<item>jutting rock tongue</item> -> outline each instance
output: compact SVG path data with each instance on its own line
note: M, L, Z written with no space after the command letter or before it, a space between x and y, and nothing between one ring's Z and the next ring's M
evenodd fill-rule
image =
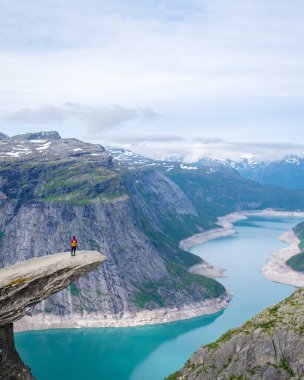
M23 363L15 348L13 333L13 322L23 317L28 310L47 297L65 288L73 281L98 267L102 262L106 260L106 257L100 253L95 251L79 251L77 256L73 257L66 253L61 253L28 260L0 270L0 380L11 380L20 379L25 380L34 379L28 366Z

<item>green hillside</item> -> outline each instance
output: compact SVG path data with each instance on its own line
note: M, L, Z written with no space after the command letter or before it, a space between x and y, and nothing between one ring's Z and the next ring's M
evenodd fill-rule
M290 266L293 269L300 272L304 272L304 225L304 221L296 226L295 226L293 230L299 239L300 240L299 247L301 250L300 254L295 255L288 260L287 259L286 264Z

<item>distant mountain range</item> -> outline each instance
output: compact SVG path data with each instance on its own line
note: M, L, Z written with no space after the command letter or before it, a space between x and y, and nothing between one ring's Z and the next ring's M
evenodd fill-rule
M252 159L243 159L239 161L225 160L221 160L205 157L194 163L185 163L177 157L173 160L167 161L160 161L149 159L127 150L109 147L108 149L119 167L125 167L137 169L152 166L168 171L178 167L185 170L193 170L207 168L211 171L226 168L236 169L243 177L260 183L264 185L276 185L292 189L304 189L304 156L294 155L287 155L284 159L273 161L259 161Z
M236 163L232 163L233 167L238 170L240 174L246 178L256 181L262 184L272 184L294 189L304 189L304 156L288 155L284 159L268 162L256 162L245 159Z

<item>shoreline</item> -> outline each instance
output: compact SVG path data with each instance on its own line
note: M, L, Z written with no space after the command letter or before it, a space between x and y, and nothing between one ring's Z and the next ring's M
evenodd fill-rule
M245 220L251 216L262 216L285 217L304 217L304 212L300 211L280 211L272 209L265 209L263 210L247 210L238 212L234 212L220 217L218 217L216 224L221 226L221 227L205 231L194 235L181 241L179 245L181 249L183 249L187 251L193 247L204 243L211 240L236 234L233 223L241 220Z
M300 241L292 230L288 230L279 236L278 239L288 244L288 246L283 248L272 254L272 256L261 270L262 275L269 280L280 283L297 287L301 287L304 286L304 273L298 272L294 270L286 264L286 261L293 256L300 253L300 249L298 245Z
M286 263L288 259L300 252L298 245L299 240L292 230L287 230L277 238L289 245L272 254L270 258L261 270L262 275L269 280L280 283L297 287L304 287L304 274L296 271L289 267ZM236 233L233 223L246 219L251 216L289 217L304 217L304 212L300 211L282 211L271 209L266 209L262 210L248 210L240 212L235 212L218 218L216 224L220 225L221 227L200 233L183 240L180 243L180 249L188 250L197 245L202 244L210 240L233 235ZM225 269L216 267L205 261L202 263L194 266L189 269L190 272L200 274L212 278L224 278Z
M211 299L207 299L199 303L187 305L180 309L176 308L168 309L163 308L151 311L144 310L135 314L124 314L121 318L116 318L102 314L91 314L87 313L81 314L76 313L59 318L53 315L40 314L33 316L26 316L14 323L14 332L18 332L40 330L75 328L91 328L114 327L131 327L167 323L207 315L211 315L219 312L228 307L229 303L232 299L232 295L227 289L224 294L219 297Z
M187 251L193 247L204 243L208 241L223 237L226 237L235 234L233 223L238 221L247 219L246 213L242 212L234 212L224 216L218 217L216 224L222 227L216 228L199 233L182 240L179 244L179 247L184 250Z

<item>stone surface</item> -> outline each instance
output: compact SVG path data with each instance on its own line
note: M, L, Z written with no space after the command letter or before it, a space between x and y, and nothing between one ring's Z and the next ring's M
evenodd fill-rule
M73 281L85 274L97 268L102 262L106 260L106 257L100 253L95 251L79 251L73 258L69 253L65 252L28 260L0 270L0 326L13 322L23 317L28 310L47 297L67 287Z
M0 380L14 380L18 379L23 380L30 380L34 379L28 366L23 363L17 351L16 350L14 342L13 324L11 323L0 327Z
M229 331L216 342L203 347L193 354L182 369L174 375L172 379L202 380L227 379L245 379L256 380L269 379L273 380L298 379L304 379L304 289L302 288L280 303L265 310L240 327Z
M23 363L15 348L13 329L13 322L23 317L28 310L49 296L63 289L76 279L94 269L107 259L106 257L97 251L78 251L76 255L72 257L69 253L65 252L28 260L0 270L0 380L30 380L34 379L28 366Z

